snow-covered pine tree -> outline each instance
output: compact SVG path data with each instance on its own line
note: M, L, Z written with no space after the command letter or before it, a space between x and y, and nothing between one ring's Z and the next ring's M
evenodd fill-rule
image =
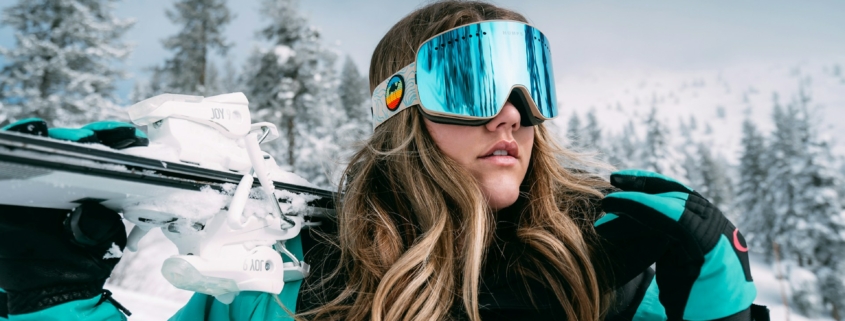
M679 120L678 131L681 137L680 144L678 147L679 152L683 155L683 161L681 164L686 174L687 181L697 190L701 192L701 187L703 180L701 168L701 163L699 155L700 151L699 148L701 136L688 124L681 117Z
M119 19L113 13L115 0L21 0L3 10L2 25L11 29L16 39L16 48L0 48L0 54L4 57L5 65L0 72L0 101L4 107L0 111L0 125L27 117L40 117L55 126L71 126L97 120L123 118L123 113L118 110L117 99L114 95L115 82L125 76L124 71L115 64L129 55L132 48L121 40L122 36L135 22L131 19Z
M803 209L814 214L818 219L813 223L814 231L808 236L815 238L818 243L815 248L814 257L817 261L813 269L819 279L821 294L826 303L831 305L833 315L840 319L845 310L845 259L842 255L845 251L845 212L842 201L844 195L840 194L839 186L843 185L843 178L836 169L834 157L831 153L831 149L827 142L817 137L815 133L811 133L812 139L810 143L807 163L802 176L807 187L804 191L804 196L808 201Z
M569 148L570 148L576 151L582 151L583 146L582 137L582 128L580 119L577 112L573 112L569 119L567 124L566 137L569 143Z
M799 191L799 197L802 201L796 204L796 213L803 213L807 224L806 228L801 228L798 232L810 241L801 245L810 251L807 260L810 270L814 271L819 278L819 284L823 300L831 305L836 313L841 315L845 308L845 271L845 259L842 255L845 251L845 216L838 187L843 181L835 166L835 159L827 142L819 137L814 125L821 122L807 121L808 139L805 143L807 147L803 165L798 177L798 184L805 187ZM809 113L805 108L804 113Z
M682 159L672 148L669 138L671 134L668 128L662 124L658 117L656 108L654 106L645 122L646 128L646 135L644 143L638 155L641 155L643 168L644 169L659 173L684 181L686 176L681 166Z
M693 119L692 117L689 124L680 119L679 131L683 137L683 142L678 148L684 156L682 166L689 184L720 209L729 219L733 220L736 213L730 203L732 199L732 187L727 172L728 166L726 161L719 155L714 155L709 146L712 145L710 136L700 134L692 128Z
M581 142L584 149L596 152L599 159L606 161L608 157L608 148L606 143L603 139L601 126L599 123L594 109L590 109L586 115L586 124L584 124L581 130Z
M765 186L769 190L766 194L766 200L771 204L775 218L773 226L773 240L780 244L784 256L802 268L812 271L819 276L825 273L841 273L845 264L841 254L845 251L845 219L842 212L841 196L837 187L843 179L838 174L828 144L818 136L815 126L819 122L812 120L809 107L810 97L802 86L796 96L784 109L777 103L773 114L775 129L767 157L770 161L767 167L769 171ZM818 280L820 290L826 301L835 303L840 312L845 305L843 298L835 295L845 288L840 275L836 277L827 276ZM815 313L814 307L796 306L808 313ZM793 297L794 302L804 298Z
M152 73L149 80L145 81L136 81L132 89L129 94L129 102L133 104L156 95L164 93L174 93L165 89L166 82L165 78L166 74L162 72L155 72L156 67L152 67L147 69L153 72Z
M297 10L298 2L294 0L264 0L261 5L261 13L270 23L260 31L261 37L270 42L272 49L257 48L252 54L244 74L247 80L245 91L250 100L251 108L258 118L276 123L283 137L272 146L277 160L315 184L329 186L328 174L336 167L335 157L340 148L334 140L334 132L342 118L335 115L345 112L338 98L338 79L335 69L336 53L321 46L319 31L308 24L306 20Z
M806 240L794 239L797 229L806 227L806 221L802 218L806 213L797 213L797 203L802 202L799 196L800 190L805 187L800 185L798 176L804 163L806 134L803 130L806 126L800 123L807 122L794 102L783 107L775 98L775 104L773 110L773 120L775 128L771 136L771 143L765 157L767 161L766 167L768 171L763 188L768 190L765 194L765 201L771 205L774 218L772 230L773 241L778 242L785 258L796 261L799 266L803 266L807 259L804 249L808 245L800 245L795 242L806 242Z
M213 61L208 61L206 64L204 91L202 95L205 96L212 96L225 93L222 88L222 77L219 70L216 65Z
M281 74L282 76L281 63L286 63L286 60L280 62L278 53L271 50L264 50L256 47L248 58L244 68L243 74L245 78L244 87L244 92L248 98L251 111L255 118L270 122L275 124L281 126L283 112L281 99L292 94L281 92ZM288 59L287 54L283 58Z
M697 155L699 176L701 180L698 182L690 182L696 189L712 203L718 207L726 215L731 219L733 215L731 204L733 196L732 184L727 172L727 166L726 161L717 155L713 154L707 144L700 142L697 146Z
M835 320L841 320L845 311L845 282L845 264L842 262L837 262L837 264L824 264L815 270L820 287L819 291L823 299L825 305L830 305L831 309L831 314Z
M146 90L151 95L159 94L164 92L169 93L210 96L218 93L210 86L209 77L211 51L215 51L224 56L232 44L226 42L223 32L224 28L233 18L224 0L179 0L174 4L175 10L165 10L166 16L175 24L183 27L177 34L167 38L163 42L164 47L175 54L166 60L162 66L151 67L153 74L150 81L150 89Z
M692 131L691 126L684 121L683 117L679 117L678 121L679 127L679 134L683 137L687 139L690 139L692 135Z
M369 86L368 79L362 76L353 60L348 56L346 56L341 72L338 90L340 102L345 112L345 117L338 131L338 138L350 143L362 140L372 131L371 118L371 101L369 93ZM341 146L348 146L348 144L341 144Z
M231 59L225 59L225 61L222 69L222 73L219 77L219 81L218 86L220 93L226 93L239 92L243 91L243 80L240 74L236 69Z
M638 156L641 151L641 142L636 132L635 126L633 121L629 121L623 128L621 133L618 133L610 137L608 144L608 148L607 161L612 165L618 168L643 168L642 161Z
M370 105L369 84L366 77L361 76L357 66L348 54L345 58L340 77L340 83L338 89L339 93L339 97L346 112L346 117L351 120L360 120L367 123L370 119Z
M797 311L803 315L814 317L820 313L819 301L820 297L818 280L806 266L813 259L801 250L812 247L812 240L795 239L807 234L807 222L803 216L808 213L798 213L796 203L801 202L798 195L801 188L797 177L802 164L803 146L799 122L804 121L794 104L788 104L785 108L777 101L777 95L774 96L773 118L775 129L771 136L771 144L766 156L768 172L764 186L767 190L764 201L771 206L772 216L772 241L779 244L780 255L786 259L788 267L792 261L798 267L791 269L789 280L792 294L792 300Z
M771 259L773 254L769 250L772 246L773 227L775 219L773 211L764 193L770 191L764 184L767 179L767 163L766 159L767 149L765 139L750 119L746 119L743 123L743 133L741 143L742 148L738 170L739 175L735 190L734 208L738 211L738 224L744 235L750 248L766 253L767 259Z

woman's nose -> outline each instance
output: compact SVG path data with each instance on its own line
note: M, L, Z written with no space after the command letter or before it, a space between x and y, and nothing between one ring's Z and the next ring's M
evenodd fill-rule
M497 116L485 125L490 131L495 131L502 127L509 127L513 129L511 130L516 130L520 128L521 117L519 112L513 104L509 101L507 101L502 109Z

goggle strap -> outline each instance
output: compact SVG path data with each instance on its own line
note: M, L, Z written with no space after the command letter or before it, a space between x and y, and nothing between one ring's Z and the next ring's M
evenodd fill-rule
M395 114L411 106L420 105L419 95L416 83L416 62L413 62L398 71L375 88L372 97L372 120L374 129ZM394 99L398 99L398 105L393 108L388 107L388 94L395 96ZM389 84L393 88L387 88ZM397 87L397 82L401 88Z

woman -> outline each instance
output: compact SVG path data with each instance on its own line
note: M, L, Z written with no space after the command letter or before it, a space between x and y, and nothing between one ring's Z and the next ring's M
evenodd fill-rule
M442 1L418 9L395 24L377 46L371 59L369 79L373 97L373 136L353 158L341 186L344 197L337 219L338 264L322 264L323 269L334 265L338 268L316 273L306 283L304 318L356 320L430 320L453 319L487 320L495 318L593 320L608 318L624 319L653 308L641 305L652 276L644 270L674 247L659 232L622 239L598 236L593 226L601 212L597 201L612 188L607 182L563 168L561 162L580 166L590 162L558 147L541 122L556 116L553 76L548 44L544 36L518 13L482 2ZM633 240L660 250L637 252L634 259L628 259L635 251L621 252ZM722 314L746 310L754 296L747 292L737 307L723 308ZM670 314L691 315L686 299L667 309ZM600 227L604 232L618 229L620 221ZM667 289L670 294L683 292L695 299L696 291ZM612 203L630 209L630 199ZM753 292L753 284L739 291ZM627 262L607 262L622 258Z
M561 303L569 319L594 320L600 318L601 296L589 239L595 237L590 227L595 218L588 202L602 197L598 189L608 187L607 183L574 175L558 165L558 156L568 156L554 146L543 126L523 126L519 110L512 100L506 102L500 112L484 124L472 126L447 124L451 119L436 120L418 108L395 107L388 119L378 124L390 102L374 107L375 130L367 145L353 157L346 176L343 204L337 216L341 267L328 276L349 279L338 297L313 312L318 316L331 311L340 311L348 319L398 320L410 316L423 320L442 319L463 313L475 321L480 318L479 299L485 261L513 259L501 256L524 252L507 273L492 276L508 278L518 274L530 283L544 282L549 285L547 294ZM429 38L455 27L485 20L526 21L521 15L488 4L467 2L438 2L417 10L397 23L376 47L371 61L370 84L374 90L381 83L390 81L391 76L417 59L416 48ZM446 44L468 48L475 44L468 33L461 44ZM391 94L377 92L373 104L378 104ZM406 76L401 88L407 95L411 79ZM484 41L485 34L473 35L477 42ZM445 79L444 81L470 81L466 79ZM485 271L494 275L503 271Z
M335 221L302 236L307 260L315 268L302 286L296 306L283 306L277 296L243 293L229 306L198 294L173 320L266 320L288 317L287 312L295 309L299 318L321 320L493 320L497 319L568 320L620 320L660 318L747 320L753 285L738 290L727 284L732 280L713 276L747 269L747 260L731 258L741 265L725 267L704 256L721 245L700 246L702 242L723 234L689 236L688 230L673 227L662 218L688 216L670 210L681 199L680 209L701 196L669 179L655 175L629 172L615 176L614 186L635 191L610 194L605 202L616 214L603 216L599 201L614 187L604 180L564 168L560 163L597 165L558 147L542 123L557 115L552 69L547 39L518 13L482 2L446 1L429 4L403 18L386 34L373 53L370 70L370 85L373 92L373 135L351 161L341 185L342 198ZM695 302L712 290L743 294L732 304L701 307ZM648 267L658 262L657 281L666 297L657 298L653 272ZM733 227L719 214L707 221ZM703 268L717 271L702 279L699 275ZM692 285L706 282L706 292ZM705 199L698 208L709 208Z

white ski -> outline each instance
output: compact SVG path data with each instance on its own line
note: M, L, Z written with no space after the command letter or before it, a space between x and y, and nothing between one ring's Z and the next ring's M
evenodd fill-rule
M313 219L330 214L333 210L333 193L313 187L298 176L281 171L270 156L260 150L259 144L279 137L274 125L267 123L251 124L246 97L240 93L206 97L165 94L148 99L129 108L130 119L137 125L146 125L151 144L147 147L137 147L118 151L99 145L80 144L15 133L0 132L0 204L70 209L83 201L95 200L123 214L124 218L135 224L129 236L128 249L136 250L138 240L152 228L161 228L165 235L178 246L179 254L166 260L162 268L165 278L178 288L212 295L227 304L241 291L280 293L286 281L302 279L308 272L308 265L296 258L285 246L285 241L297 236L303 227L315 223Z

